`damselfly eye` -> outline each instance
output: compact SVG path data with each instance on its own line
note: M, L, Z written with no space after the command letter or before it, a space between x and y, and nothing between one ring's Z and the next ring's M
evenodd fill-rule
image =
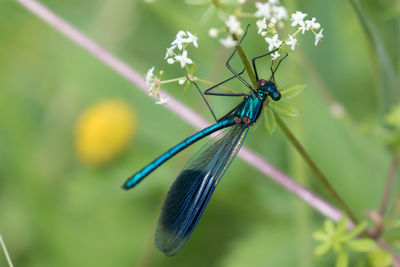
M275 101L278 101L281 97L281 95L279 91L275 91L271 94L271 98Z
M263 79L262 79L258 81L258 87L265 87L267 85L267 81Z

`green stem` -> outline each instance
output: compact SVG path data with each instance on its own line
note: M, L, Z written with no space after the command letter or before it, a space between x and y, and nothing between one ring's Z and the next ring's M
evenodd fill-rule
M180 77L176 78L167 80L163 80L159 82L162 84L170 83L172 82L176 82L183 79L186 79L186 77Z
M356 226L359 222L358 220L344 200L338 194L328 180L320 170L293 134L283 122L280 117L277 113L273 112L275 117L278 124L289 140L292 144L297 150L306 162L315 173L322 183L328 190L329 192L342 208L348 217L352 220ZM257 80L248 60L248 59L243 50L240 43L235 47L237 52L241 59L247 73L254 87L257 88ZM234 40L238 41L237 35L232 34Z
M278 124L286 136L292 144L297 150L310 167L315 173L324 186L328 189L329 192L342 208L348 217L352 220L356 226L359 222L358 220L344 200L338 194L328 180L308 154L293 134L288 128L277 113L273 112L276 120Z
M238 41L238 43L235 47L237 52L240 57L241 60L248 75L253 86L253 88L257 88L257 81L255 75L253 71L246 55L236 35L234 34L232 34L233 39L236 41Z
M386 212L389 200L393 185L397 170L399 162L399 155L397 149L392 150L392 159L388 174L382 199L381 205L379 211L381 217L384 217Z
M233 14L234 12L234 11L225 5L220 3L220 0L212 0L212 2L214 5L216 7L228 12L229 13Z

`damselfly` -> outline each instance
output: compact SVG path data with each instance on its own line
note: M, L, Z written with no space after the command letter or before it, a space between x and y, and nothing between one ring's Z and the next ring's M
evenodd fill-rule
M218 131L223 130L219 135L206 143L187 163L172 185L164 201L155 234L155 246L169 257L176 254L184 245L196 226L208 203L218 183L228 168L243 144L249 129L258 119L268 95L274 101L280 100L280 94L276 87L274 75L279 65L287 54L280 60L274 70L271 65L271 76L269 80L259 79L256 67L256 60L275 52L276 50L252 59L252 63L255 75L258 82L256 90L240 76L244 70L237 74L230 65L230 61L236 52L236 48L227 61L226 66L235 75L230 78L207 89L203 94L210 95L243 97L242 102L221 118L217 119L215 115L198 86L192 81L195 86L207 104L216 122L212 125L189 137L176 145L129 178L122 187L126 190L135 186L148 175L162 164L187 147L199 140ZM250 89L250 93L219 93L210 91L226 82L236 77ZM239 41L242 42L248 30Z

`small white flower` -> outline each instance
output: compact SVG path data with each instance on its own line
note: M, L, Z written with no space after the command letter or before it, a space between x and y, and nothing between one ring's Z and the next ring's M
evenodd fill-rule
M268 50L269 48L269 51L273 50L274 47L279 48L282 43L283 42L279 40L278 34L275 34L272 38L266 37L265 40L269 45Z
M323 32L323 28L322 28L319 33L318 32L315 36L315 46L317 46L317 45L323 37L322 32Z
M194 62L189 58L187 56L187 52L185 49L182 54L182 55L175 56L175 60L179 61L182 68L187 64L191 64Z
M314 29L318 30L320 27L320 23L315 23L313 26Z
M168 58L167 61L168 64L173 64L175 62L173 58Z
M233 39L231 35L228 35L225 39L221 39L220 42L224 47L229 48L236 46L238 43L237 41Z
M161 97L159 97L158 101L157 99L155 103L161 105L165 104L166 102L167 104L168 98L165 99Z
M240 22L237 20L236 19L234 15L230 15L228 19L225 23L225 25L229 28L229 32L232 33L240 34L242 31Z
M291 14L291 19L292 23L291 26L295 26L297 25L304 26L304 20L303 22L304 18L308 15L299 11L296 11L296 13Z
M174 45L169 48L167 48L167 51L164 59L166 59L171 56L173 56L173 51L176 47L176 45Z
M197 43L198 39L197 36L194 35L188 31L186 31L186 32L188 36L189 37L185 39L185 42L188 43L193 43L193 44L197 49L198 45L198 41Z
M272 59L273 60L275 60L280 57L280 53L279 55L278 51L275 51L272 55L271 53Z
M279 4L279 0L269 0L269 2L271 5L275 5Z
M216 38L218 35L218 29L214 28L210 28L208 32L208 35L213 38Z
M256 17L260 17L271 18L271 7L270 3L263 3L257 2L255 3L257 10L255 14Z
M179 82L178 83L181 85L183 85L185 83L185 79L181 79L177 81Z
M310 28L306 28L308 27L304 24L300 26L299 29L299 31L300 29L303 35L305 32L306 31L310 30L308 29Z
M256 25L258 28L258 34L260 34L263 30L267 28L266 20L265 16L262 20L258 20L256 23Z
M305 23L307 28L310 29L315 29L316 23L317 25L316 18L314 17L310 20L306 20Z
M177 46L179 50L182 50L182 44L186 42L186 38L182 38L187 35L186 34L184 31L179 31L176 36L176 38L172 43L173 46Z
M153 75L154 69L155 67L154 66L150 69L149 69L146 75L145 80L146 85L150 92L154 87L155 83L154 81L155 79Z
M289 36L289 41L286 42L287 45L291 45L292 52L293 51L294 51L296 43L297 43L297 39L290 35Z
M272 7L272 11L273 17L274 17L278 20L280 20L287 19L288 15L285 7L281 6L274 6Z

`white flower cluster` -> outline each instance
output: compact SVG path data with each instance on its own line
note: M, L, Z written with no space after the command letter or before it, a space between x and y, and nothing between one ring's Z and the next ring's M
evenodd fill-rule
M155 103L158 104L164 104L166 103L168 99L165 99L161 97L160 93L161 79L155 76L154 75L154 71L155 67L154 66L150 69L149 69L146 75L145 79L146 87L148 88L148 92L149 96L153 96L154 97L156 101ZM160 77L162 74L162 70L160 73Z
M181 67L183 68L187 64L192 64L193 62L189 57L188 59L188 54L186 48L191 42L197 49L198 45L198 38L194 35L188 31L179 31L176 36L176 39L171 43L171 47L167 48L167 52L166 53L165 58L169 64L172 64L176 62L179 62ZM175 52L176 48L180 51L182 51L180 55Z
M180 63L181 68L184 68L186 65L193 64L193 61L188 57L188 53L186 49L188 45L192 43L197 49L198 45L198 38L194 35L188 31L179 31L176 36L175 40L171 43L171 47L167 48L167 51L164 59L170 64L174 64L176 62ZM166 104L168 99L161 98L160 91L161 84L164 84L174 82L178 82L181 86L186 82L185 76L179 78L167 80L160 80L163 72L161 70L158 77L154 75L154 66L147 72L145 79L146 86L148 90L148 94L156 99L156 104ZM185 69L189 72L188 68Z
M291 22L292 20L291 26L293 27L298 25L298 29L293 35L293 36L298 34L297 33L301 31L302 35L303 34L307 31L311 31L310 30L314 33L315 37L315 46L319 43L323 36L322 34L323 30L318 22L316 22L316 18L314 17L310 20L304 20L307 15L307 14L303 13L299 11L297 11L291 15ZM321 28L320 32L316 34L316 30L320 29Z
M303 34L307 31L312 31L315 37L315 46L319 43L323 36L322 34L323 30L318 22L317 22L315 17L309 20L305 20L307 14L297 11L291 15L291 27L297 27L296 31L288 35L287 39L279 40L278 29L285 27L285 21L288 20L288 13L285 7L280 5L279 0L270 0L264 3L258 2L255 3L256 11L252 14L240 12L237 16L231 15L228 18L225 22L225 25L229 32L226 38L220 39L220 43L227 48L234 47L238 42L232 38L232 34L241 35L243 32L240 22L237 17L241 14L246 14L257 19L256 24L259 34L265 38L265 40L268 44L269 52L284 45L289 46L291 50L294 50L298 41L296 37L300 32ZM212 38L217 38L221 30L211 27L208 33ZM277 59L280 55L277 51L271 54L273 60ZM238 5L243 5L246 1L238 0ZM315 31L320 29L319 34Z
M279 2L275 0L274 3L269 2L263 4L256 2L257 12L254 14L258 17L262 16L263 20L258 20L256 24L258 28L258 34L265 36L270 33L274 36L270 37L265 37L265 41L269 44L268 50L271 51L276 48L280 48L284 44L290 47L293 52L297 43L296 35L301 32L303 34L307 31L312 31L315 36L315 45L318 44L323 36L322 33L323 29L318 33L315 32L321 27L314 16L311 20L304 20L307 14L297 11L291 15L291 26L299 28L293 33L288 35L288 38L284 41L280 40L275 26L278 22L283 28L284 24L283 20L287 18L287 13L285 7L273 5ZM276 60L280 55L277 51L271 54L272 60ZM267 24L267 19L270 22Z

